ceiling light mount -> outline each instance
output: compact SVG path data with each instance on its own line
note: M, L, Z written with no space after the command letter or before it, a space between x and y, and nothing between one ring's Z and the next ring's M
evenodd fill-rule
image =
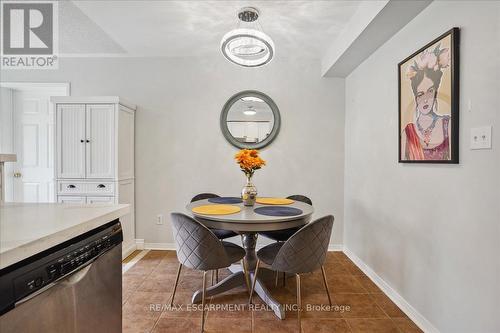
M238 14L238 17L241 21L246 22L253 22L257 20L259 16L259 12L256 8L252 7L244 7L246 8L242 8Z

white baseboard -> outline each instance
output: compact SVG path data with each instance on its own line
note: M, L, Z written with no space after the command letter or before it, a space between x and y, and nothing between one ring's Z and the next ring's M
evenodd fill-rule
M330 244L328 248L328 251L343 251L344 248L342 244Z
M136 239L137 250L144 250L145 248L145 243L144 239Z
M376 284L398 307L422 330L427 333L439 333L439 330L436 328L422 315L400 295L385 281L378 275L365 263L351 251L348 248L344 247L343 252Z
M151 250L175 250L175 244L173 243L144 243L144 249Z
M122 260L129 256L131 253L137 249L137 247L136 243L133 243L128 246L123 248L122 249Z
M149 252L149 250L143 250L134 257L127 263L123 265L122 266L122 274L126 273L130 268L131 268Z

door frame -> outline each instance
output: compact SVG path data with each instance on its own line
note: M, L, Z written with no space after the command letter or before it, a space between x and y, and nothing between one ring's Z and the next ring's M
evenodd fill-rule
M71 82L37 82L25 81L27 82L19 81L0 81L0 87L7 88L15 90L32 90L52 88L58 88L63 89L64 96L71 96ZM57 183L55 180L57 176L57 172L56 161L54 161L54 171L53 169L54 184L55 202L57 201ZM54 112L53 116L54 125L56 122L56 112ZM54 107L51 101L49 101L49 109ZM56 144L55 139L57 135L54 135L54 142L52 143L55 148ZM12 143L14 146L14 136L12 139ZM54 160L56 157L54 154ZM15 118L13 117L13 122ZM11 125L14 126L14 123Z

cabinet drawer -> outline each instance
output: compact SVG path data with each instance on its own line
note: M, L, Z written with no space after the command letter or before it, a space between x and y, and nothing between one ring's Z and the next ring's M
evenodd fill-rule
M87 182L86 185L87 193L91 194L110 195L114 194L114 183L112 182Z
M116 198L112 197L100 196L102 197L87 197L87 202L88 204L101 203L106 203L113 204Z
M114 195L115 190L115 186L113 182L99 182L65 181L58 181L58 194L66 194L101 195Z
M58 194L81 194L85 193L86 189L86 187L85 189L86 184L81 182L59 181L58 184L57 188L58 190Z
M58 196L58 203L69 204L84 204L86 203L86 199L85 197L75 196Z

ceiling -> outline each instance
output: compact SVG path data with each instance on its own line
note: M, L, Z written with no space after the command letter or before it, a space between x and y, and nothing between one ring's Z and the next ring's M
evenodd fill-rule
M356 12L362 1L101 1L80 1L74 0L61 8L62 21L60 27L61 52L67 54L118 54L126 56L162 56L175 57L219 55L219 43L225 33L236 27L238 9L247 6L255 6L261 11L260 23L264 31L275 41L277 57L310 57L320 59L329 47L338 37Z

